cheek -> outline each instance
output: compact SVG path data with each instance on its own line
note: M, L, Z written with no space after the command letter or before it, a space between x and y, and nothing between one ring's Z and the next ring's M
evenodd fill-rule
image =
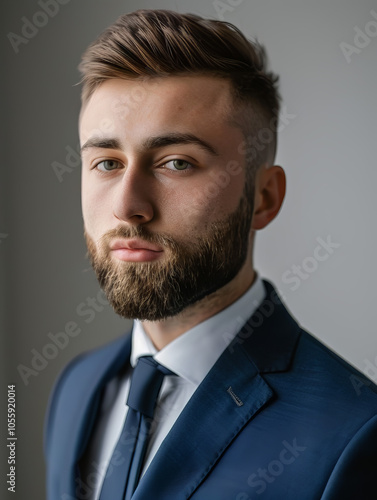
M199 185L192 195L192 205L196 211L204 212L209 218L213 219L220 218L224 215L233 212L237 207L243 192L243 180L241 175L234 179L226 172L222 170L214 172Z
M87 231L93 238L97 238L102 235L104 231L109 229L106 225L106 221L108 218L109 209L111 215L111 207L108 206L108 201L102 192L98 192L98 190L91 189L90 185L83 181L82 192L82 209L84 224Z
M177 189L171 192L169 197L166 197L168 209L164 212L172 226L176 226L178 230L195 231L205 227L208 223L220 220L236 210L243 192L243 183L235 179L223 179L222 183L219 182L219 178L209 177L196 184L191 185L188 189Z

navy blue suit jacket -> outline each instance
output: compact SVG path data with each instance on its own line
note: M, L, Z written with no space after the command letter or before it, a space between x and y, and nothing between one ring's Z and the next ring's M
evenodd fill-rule
M161 446L135 492L134 500L248 500L252 499L297 500L376 500L377 493L377 389L374 384L302 329L290 315L269 283L264 281L267 293L266 299L215 364L188 403ZM47 415L45 441L48 500L68 500L84 498L89 487L82 489L77 477L78 463L88 443L103 389L107 382L119 373L129 361L131 343L129 334L99 349L80 356L67 367L55 386Z

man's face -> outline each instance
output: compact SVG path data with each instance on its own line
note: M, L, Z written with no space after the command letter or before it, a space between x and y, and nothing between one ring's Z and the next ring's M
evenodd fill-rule
M229 83L225 80L203 76L182 76L147 80L108 80L98 87L82 112L80 127L83 166L82 181L82 201L86 240L91 259L98 278L116 312L124 317L144 319L153 321L176 315L185 308L230 282L245 264L248 247L253 202L251 193L245 194L244 156L237 151L244 138L240 129L230 123L232 104Z

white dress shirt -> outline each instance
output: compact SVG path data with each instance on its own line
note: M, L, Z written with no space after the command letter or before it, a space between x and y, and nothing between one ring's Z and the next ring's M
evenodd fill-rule
M225 349L266 296L264 286L258 275L252 286L235 302L225 309L189 330L171 342L158 352L144 330L140 321L134 321L132 336L131 367L135 366L139 357L151 354L156 361L179 376L165 376L156 407L150 440L142 474L146 471L158 449L192 395ZM124 376L115 378L107 385L92 438L86 454L83 469L83 487L90 499L98 500L103 480L114 449L121 433L128 409L126 402L129 390L131 374L129 370Z

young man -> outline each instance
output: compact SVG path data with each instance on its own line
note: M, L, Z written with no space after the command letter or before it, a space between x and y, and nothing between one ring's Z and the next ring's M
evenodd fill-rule
M82 151L82 200L86 241L94 270L116 313L135 320L132 332L117 341L75 359L61 375L51 399L46 428L46 452L49 499L143 499L248 500L254 498L296 500L375 499L374 478L377 472L377 387L299 327L283 305L271 284L261 279L252 266L255 231L262 229L277 215L285 195L285 174L274 162L279 101L275 77L266 71L262 48L250 42L232 25L166 11L139 11L122 17L88 48L81 63L83 91L79 128ZM254 142L256 137L263 137L263 146Z

